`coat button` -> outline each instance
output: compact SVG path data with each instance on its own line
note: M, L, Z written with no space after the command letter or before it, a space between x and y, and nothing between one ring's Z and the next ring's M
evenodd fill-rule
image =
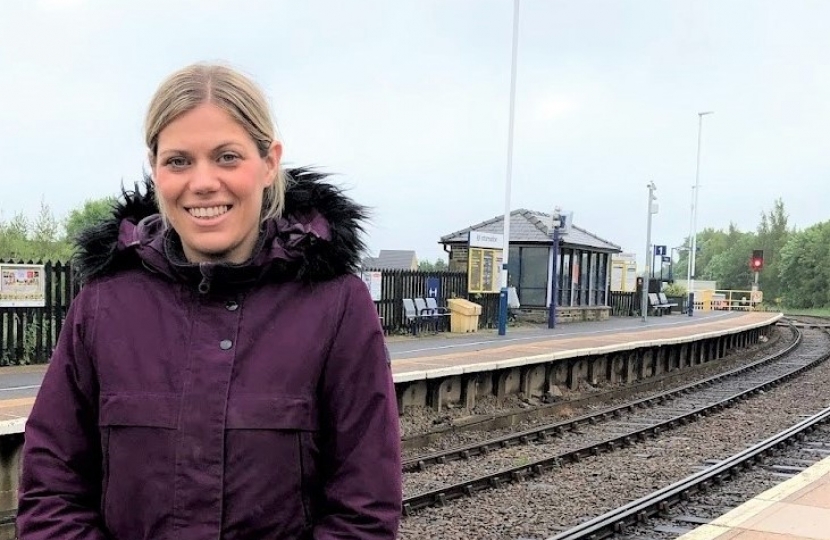
M232 346L233 345L231 340L222 340L220 343L220 348L223 350L229 350Z
M233 300L230 300L226 302L225 306L228 311L235 311L237 310L239 306L237 302Z

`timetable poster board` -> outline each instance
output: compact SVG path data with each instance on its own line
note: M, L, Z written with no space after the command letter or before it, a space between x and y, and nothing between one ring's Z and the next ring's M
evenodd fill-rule
M500 290L502 258L502 249L497 249L475 248L469 248L468 269L468 291L471 293L498 293Z
M362 278L369 290L372 300L376 302L382 300L382 272L376 271L372 272L362 272Z
M22 264L0 264L0 307L45 307L45 274L44 265Z

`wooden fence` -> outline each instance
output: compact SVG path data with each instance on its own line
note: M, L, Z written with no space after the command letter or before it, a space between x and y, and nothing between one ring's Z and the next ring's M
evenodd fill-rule
M44 264L45 300L45 307L0 307L0 365L17 365L43 363L47 363L56 344L70 303L78 291L77 281L73 279L71 268L68 264L61 263L26 261L0 261L0 264Z

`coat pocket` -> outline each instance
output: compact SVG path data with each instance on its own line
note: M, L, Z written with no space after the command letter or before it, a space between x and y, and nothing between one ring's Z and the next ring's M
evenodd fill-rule
M308 398L296 396L287 396L249 397L231 398L228 405L226 423L227 429L276 430L303 431L315 431L317 427L317 420L312 401Z
M99 420L103 457L103 473L101 511L107 527L115 537L148 537L144 533L164 529L172 509L172 496L170 486L175 470L175 438L179 407L179 396L151 394L103 394L100 399Z
M317 450L315 441L318 422L313 400L300 396L245 396L230 398L228 405L226 423L226 516L233 521L235 515L247 522L227 523L232 528L247 529L247 525L254 523L266 530L283 530L287 537L293 537L288 531L298 534L309 526L313 518L312 500L317 482ZM252 537L256 537L256 531L248 530Z

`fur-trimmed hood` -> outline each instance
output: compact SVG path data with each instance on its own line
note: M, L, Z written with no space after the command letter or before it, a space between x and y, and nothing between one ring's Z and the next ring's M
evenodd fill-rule
M77 238L73 264L82 283L140 266L175 279L188 278L200 280L200 289L210 289L210 282L247 281L264 277L275 280L325 281L357 270L365 250L363 222L368 218L366 209L345 196L341 189L326 181L326 174L307 168L286 169L287 181L283 217L263 223L258 243L252 258L242 265L222 264L191 264L176 257L176 236L173 230L164 228L155 199L154 186L149 176L144 178L143 192L137 184L133 191L124 190L122 198L113 208L110 218L81 232Z

